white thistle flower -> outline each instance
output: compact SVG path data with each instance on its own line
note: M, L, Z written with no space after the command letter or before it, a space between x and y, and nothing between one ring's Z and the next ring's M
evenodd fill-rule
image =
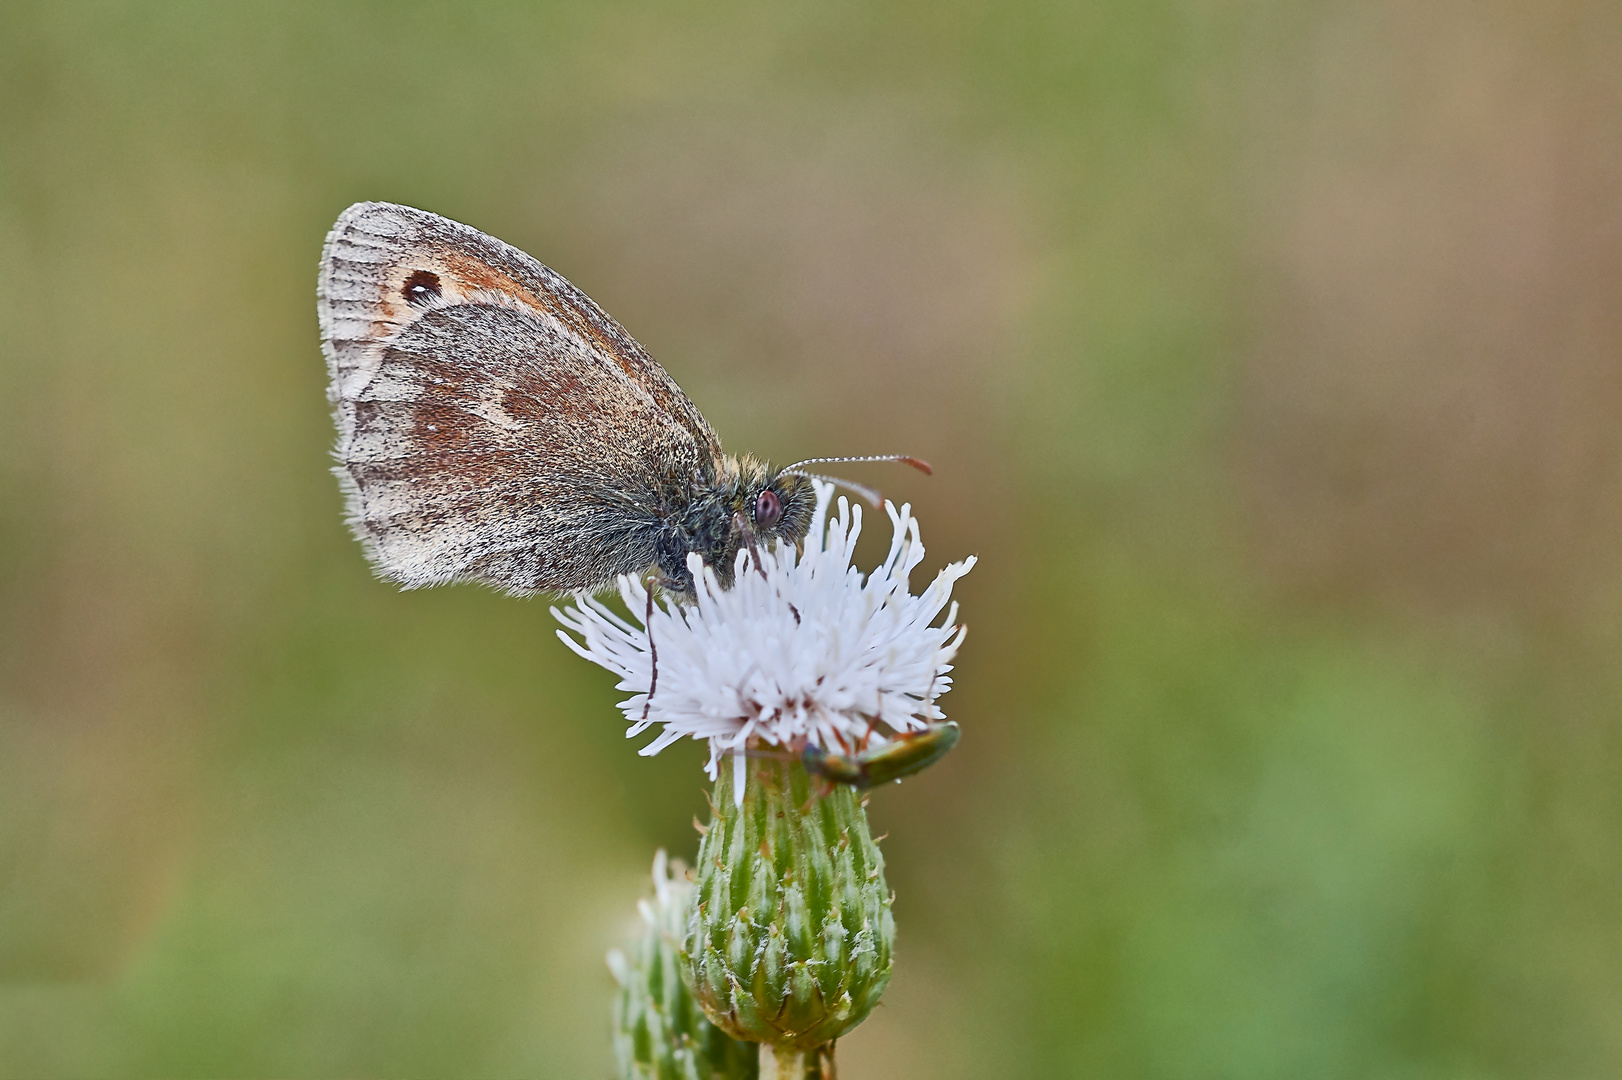
M630 722L627 738L659 725L663 730L639 753L651 756L684 737L709 741L708 775L715 780L722 755L733 754L736 798L742 800L746 773L744 751L751 741L797 753L812 745L835 754L882 745L889 738L945 719L936 702L950 687L951 662L967 630L956 624L957 604L950 599L953 586L976 563L973 557L948 565L919 596L911 594L908 577L926 553L909 507L884 504L894 529L888 557L866 576L850 565L862 520L861 508L840 497L836 516L827 519L834 488L818 482L816 507L801 557L786 544L759 554L759 573L748 550L739 552L734 587L725 590L696 554L688 556L698 595L692 605L661 598L644 625L634 625L588 594L554 616L580 640L561 630L558 635L577 654L621 676L616 688L635 692L619 705ZM617 583L628 612L639 622L649 606L643 582L625 575Z

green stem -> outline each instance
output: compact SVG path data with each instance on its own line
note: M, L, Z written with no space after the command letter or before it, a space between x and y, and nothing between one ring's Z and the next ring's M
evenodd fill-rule
M786 1046L760 1045L760 1080L836 1080L835 1043L829 1042L819 1047L807 1050Z

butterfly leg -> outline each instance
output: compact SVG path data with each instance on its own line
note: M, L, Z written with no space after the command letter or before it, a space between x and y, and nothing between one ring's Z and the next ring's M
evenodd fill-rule
M749 549L754 567L764 580L769 580L761 559L757 537L742 513L734 513L732 524L733 530L741 535L743 542Z
M655 582L651 576L645 583L646 607L644 622L649 647L651 663L650 686L645 700L642 718L644 722L648 719L651 702L657 686L658 666L657 650L651 625L654 603L654 591Z

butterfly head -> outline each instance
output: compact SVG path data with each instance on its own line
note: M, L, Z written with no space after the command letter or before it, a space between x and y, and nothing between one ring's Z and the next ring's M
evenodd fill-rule
M686 524L675 533L669 533L660 562L667 588L693 596L694 582L684 563L688 552L696 552L713 568L723 588L732 586L738 553L746 548L756 552L780 539L802 549L816 504L815 481L820 480L852 489L878 508L884 502L878 491L855 482L804 471L807 465L843 462L901 462L929 474L932 470L926 461L907 455L885 455L804 459L777 470L747 454L743 458L722 457L713 478L705 477L687 504Z
M813 484L807 477L772 469L767 463L748 455L738 459L728 459L723 467L714 495L726 520L725 534L713 558L705 558L715 568L723 584L729 584L739 551L752 548L756 550L770 549L776 541L784 541L800 548L807 534L816 500Z

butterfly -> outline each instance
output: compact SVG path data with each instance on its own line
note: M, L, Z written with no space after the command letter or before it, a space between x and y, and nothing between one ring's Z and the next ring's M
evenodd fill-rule
M514 594L604 589L621 574L650 574L670 593L695 593L687 556L695 552L728 586L740 551L777 541L801 544L809 527L816 496L805 466L832 461L897 460L929 472L927 464L905 455L808 459L778 470L752 456L726 455L714 430L666 371L614 320L567 280L520 250L459 222L403 205L365 201L343 211L325 241L318 280L318 317L337 432L335 472L345 497L348 522L379 576L408 588L475 581Z

